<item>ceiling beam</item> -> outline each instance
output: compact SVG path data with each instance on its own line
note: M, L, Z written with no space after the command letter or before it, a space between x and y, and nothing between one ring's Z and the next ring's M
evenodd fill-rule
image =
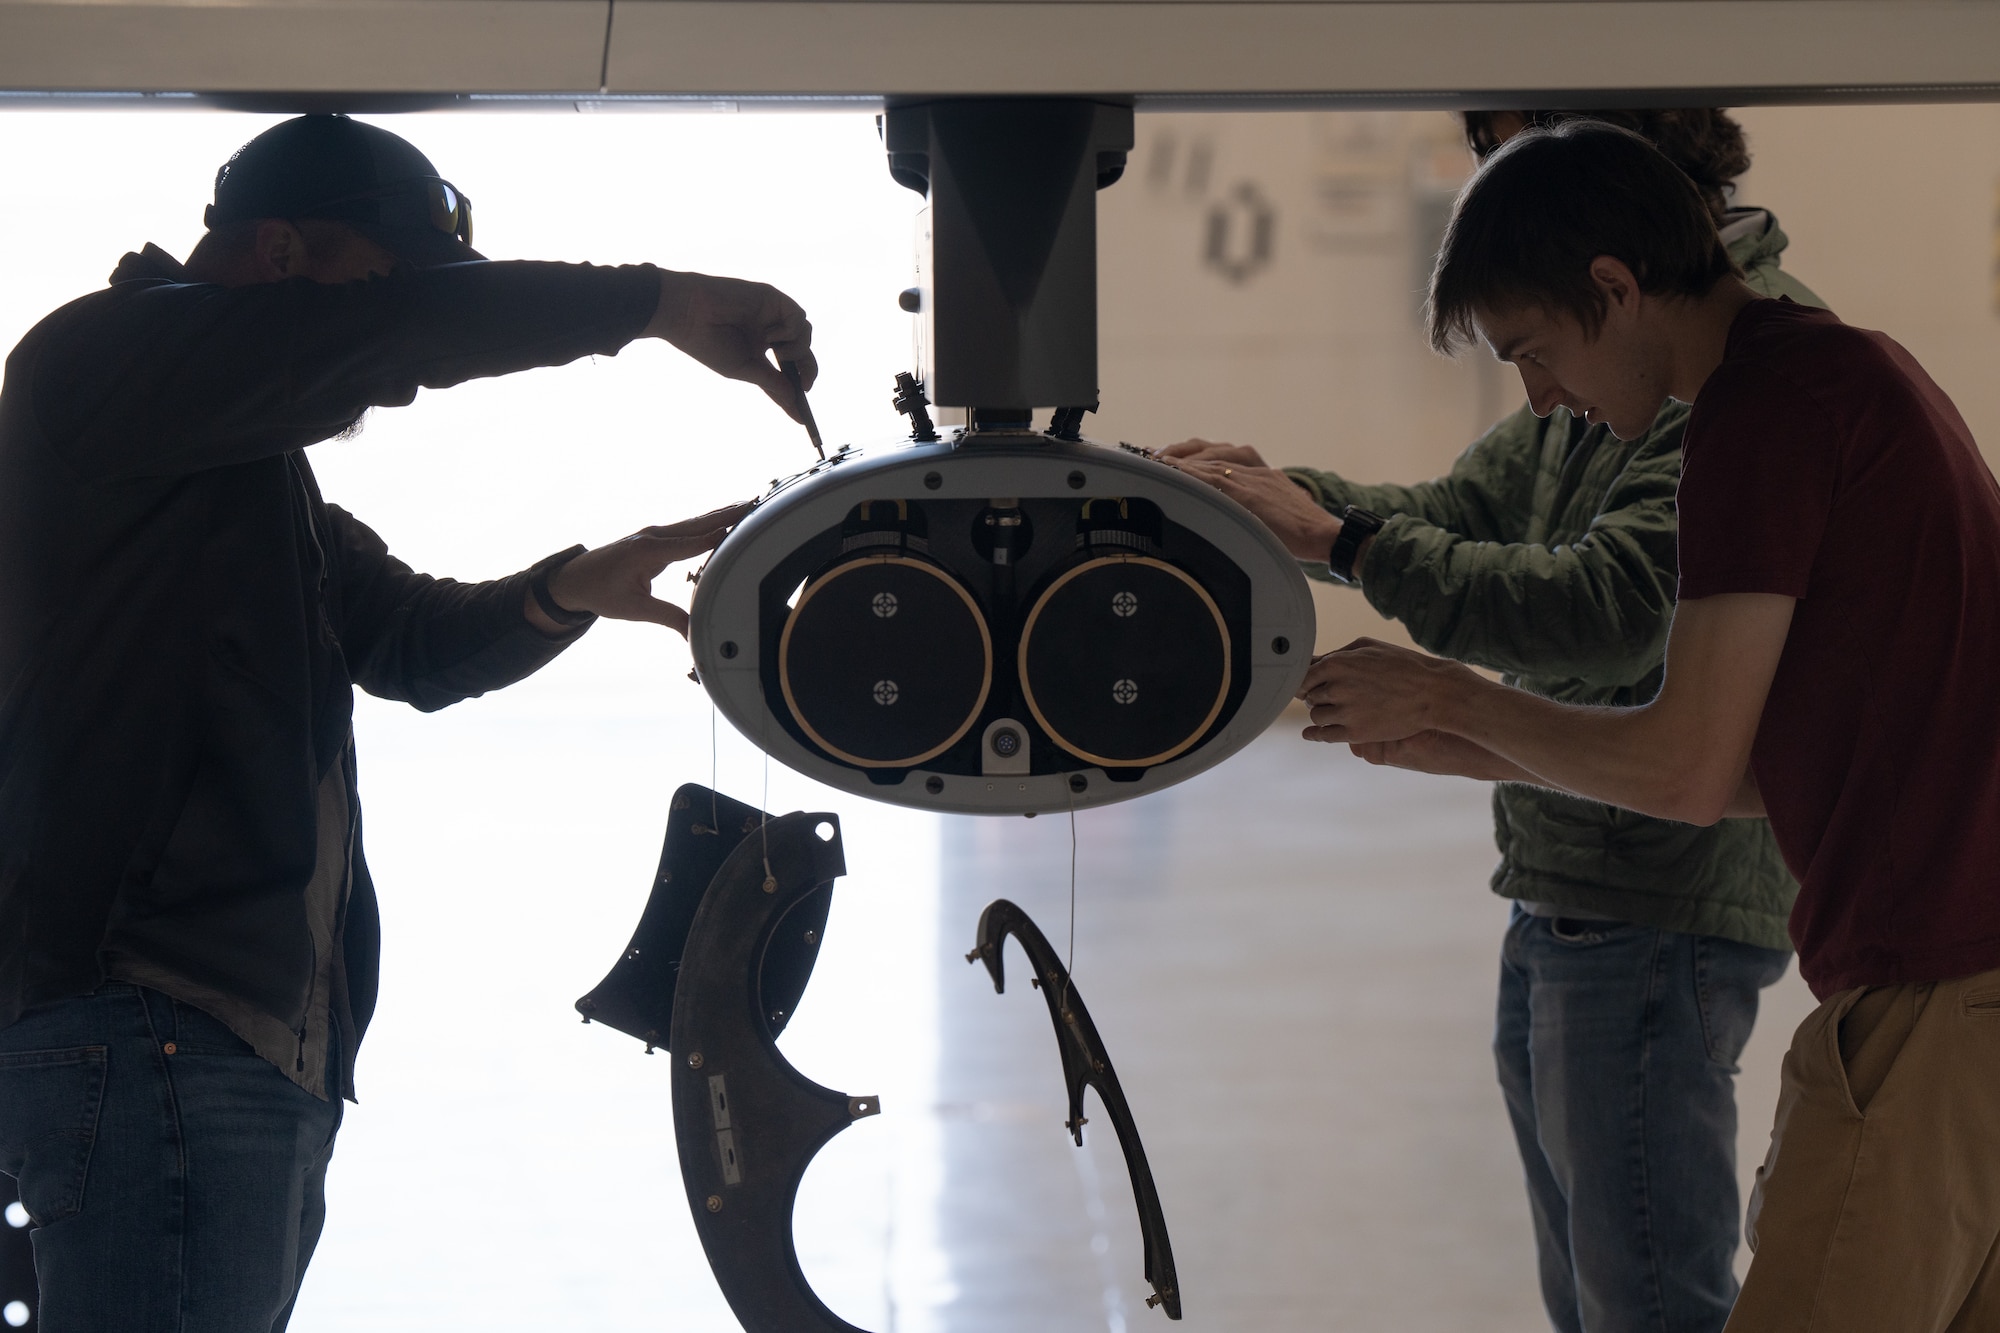
M1740 104L1773 101L2000 100L2000 4L1985 0L0 0L0 96L6 104L87 102L149 94L164 102L371 109L442 105L558 105L597 109L660 100L663 105L871 105L887 94L1086 94L1137 96L1141 106L1590 105L1612 101Z

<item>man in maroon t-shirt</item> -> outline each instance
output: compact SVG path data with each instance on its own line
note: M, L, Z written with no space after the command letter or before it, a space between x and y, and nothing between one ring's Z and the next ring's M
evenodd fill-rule
M1535 411L1564 407L1626 439L1644 431L1668 396L1692 403L1679 496L1680 596L1659 697L1638 708L1568 707L1493 683L1456 664L1365 640L1315 662L1301 694L1313 707L1308 739L1346 742L1371 762L1553 787L1657 816L1706 824L1728 815L1767 815L1801 889L1790 924L1804 976L1823 1003L1801 1026L1787 1058L1772 1144L1750 1212L1754 1260L1728 1328L1734 1333L1967 1333L2000 1328L2000 696L2000 491L1952 403L1898 344L1819 311L1758 297L1735 274L1693 185L1642 138L1598 123L1527 133L1493 156L1460 196L1432 281L1431 338L1442 351L1478 336L1519 370Z

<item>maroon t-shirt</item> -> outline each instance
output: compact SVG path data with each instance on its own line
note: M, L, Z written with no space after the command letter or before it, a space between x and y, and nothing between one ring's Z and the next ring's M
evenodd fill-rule
M1701 390L1686 430L1679 502L1680 598L1688 600L1730 593L1775 593L1799 599L1753 746L1752 764L1778 843L1802 887L1789 923L1804 977L1819 997L1854 986L1939 980L2000 967L2000 491L1955 406L1904 349L1883 334L1847 327L1830 313L1778 300L1756 300L1734 320L1721 364Z

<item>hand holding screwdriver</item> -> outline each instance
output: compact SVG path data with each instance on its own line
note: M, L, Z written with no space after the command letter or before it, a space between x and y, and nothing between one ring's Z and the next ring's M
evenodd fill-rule
M806 428L809 438L821 460L826 457L822 439L806 397L797 361L784 360L779 363L780 371L795 393L799 410L797 415Z

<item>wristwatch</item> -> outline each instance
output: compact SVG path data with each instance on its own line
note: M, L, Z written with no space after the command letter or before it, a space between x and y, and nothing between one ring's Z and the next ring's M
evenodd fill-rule
M1385 526L1387 519L1372 512L1350 505L1341 514L1342 528L1327 557L1328 572L1335 579L1350 586L1358 581L1353 565L1361 545Z

